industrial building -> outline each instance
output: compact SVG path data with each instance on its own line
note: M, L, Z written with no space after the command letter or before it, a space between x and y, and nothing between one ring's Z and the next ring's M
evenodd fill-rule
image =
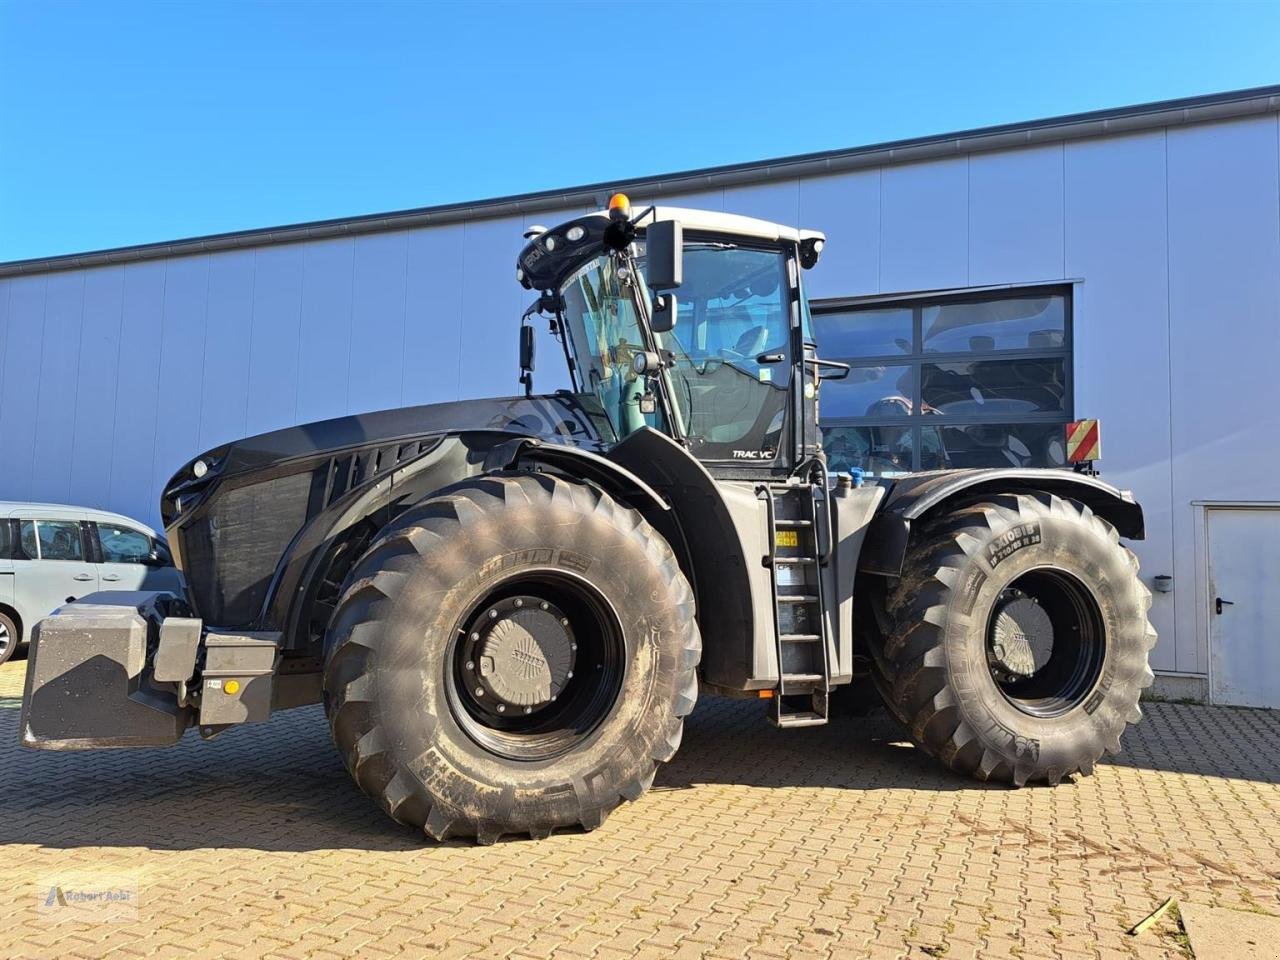
M854 364L849 380L824 384L820 405L828 453L835 468L860 467L873 477L936 467L1063 464L1065 423L1085 416L1102 421L1102 476L1136 494L1146 511L1147 540L1135 545L1146 581L1156 588L1152 618L1161 636L1152 658L1163 695L1280 708L1280 458L1280 414L1270 394L1280 349L1280 86L608 184L0 265L0 499L68 502L122 512L155 524L160 488L176 467L200 451L236 437L347 413L517 392L517 324L529 296L513 279L524 229L600 208L614 188L646 201L735 212L827 232L824 260L807 277L822 355ZM539 390L565 384L549 342L540 350Z

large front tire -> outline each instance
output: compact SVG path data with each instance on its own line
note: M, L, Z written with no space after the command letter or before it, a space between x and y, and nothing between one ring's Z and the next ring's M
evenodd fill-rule
M1153 681L1147 657L1157 638L1147 616L1152 597L1137 575L1137 558L1119 542L1115 529L1080 503L1047 494L1010 494L973 504L933 520L919 532L904 561L902 575L887 600L891 630L875 651L873 674L887 707L905 726L916 744L952 769L977 778L1021 786L1030 781L1056 782L1074 773L1089 774L1104 753L1118 753L1125 725L1140 720L1140 692Z
M440 839L462 835L489 843L510 832L542 837L562 827L596 828L622 799L635 800L651 785L658 763L670 759L680 744L683 722L696 701L700 644L691 589L667 543L639 515L592 487L538 474L511 474L468 481L407 512L380 534L350 574L328 632L325 689L333 737L356 782L394 818Z

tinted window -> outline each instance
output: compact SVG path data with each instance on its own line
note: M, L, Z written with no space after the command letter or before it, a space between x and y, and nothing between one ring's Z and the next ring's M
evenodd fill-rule
M864 417L874 419L909 415L914 402L913 368L909 366L877 366L854 367L845 379L823 382L820 394L820 413L822 417Z
M10 521L6 519L0 519L0 559L9 558L13 556L12 549L13 546Z
M913 352L913 311L910 307L830 313L817 316L814 321L816 335L824 356L870 357L909 354Z
M873 475L892 475L913 470L997 466L1063 466L1064 426L1071 418L1070 297L1065 291L1040 291L927 299L819 311L814 319L819 351L824 358L851 363L848 379L824 381L819 394L819 412L830 469L841 471L855 465Z
M61 521L47 520L33 521L23 520L21 524L21 544L26 557L47 560L61 560L80 561L84 559L80 524L75 521Z
M147 535L127 527L99 523L98 528L104 563L146 563L151 552L151 540Z
M1065 343L1065 321L1064 298L1059 295L1031 298L1008 298L924 306L922 313L923 342L924 352L989 352L995 350L1061 349Z

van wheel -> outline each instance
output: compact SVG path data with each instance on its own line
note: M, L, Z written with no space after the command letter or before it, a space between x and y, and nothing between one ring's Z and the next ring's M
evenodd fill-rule
M1139 578L1136 557L1120 543L1115 529L1079 502L1041 493L994 496L933 520L923 527L904 561L902 576L887 599L891 630L875 653L873 675L888 708L906 727L916 744L952 769L978 778L1021 786L1032 780L1056 783L1074 773L1089 774L1104 753L1118 754L1124 728L1140 719L1139 693L1154 680L1147 660L1157 636L1147 618L1152 596Z
M14 620L6 613L0 611L0 666L11 659L17 649L20 642L20 632Z
M642 517L593 487L540 474L511 474L469 480L408 511L380 533L350 574L328 631L325 689L333 737L355 780L389 815L436 838L473 837L485 844L513 832L541 838L562 827L596 828L620 801L638 799L654 780L657 764L673 757L696 699L700 646L692 591L669 545Z

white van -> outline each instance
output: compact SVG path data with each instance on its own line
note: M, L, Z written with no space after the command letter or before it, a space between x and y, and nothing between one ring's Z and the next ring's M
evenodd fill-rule
M45 504L0 502L0 664L6 661L29 638L34 625L64 603L101 590L168 590L182 595L186 588L163 538L147 526L121 515L87 508Z

